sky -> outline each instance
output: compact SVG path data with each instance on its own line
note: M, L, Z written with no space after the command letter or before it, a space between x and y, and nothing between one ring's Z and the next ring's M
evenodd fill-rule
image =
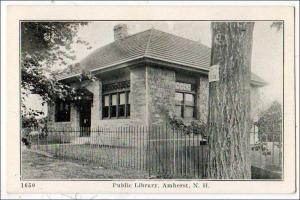
M199 42L211 48L211 35L212 35L209 21L163 21L159 22L131 21L124 21L120 22L116 21L94 21L79 29L78 36L89 43L93 48L89 50L81 45L73 45L76 56L74 63L78 62L93 51L100 47L112 42L113 42L113 28L116 24L123 23L127 24L129 35L133 34L152 28L160 30ZM283 30L277 31L277 29L269 27L272 22L257 21L259 22L255 22L253 34L253 43L251 67L251 71L258 75L266 81L268 85L261 89L261 95L263 100L262 105L264 107L268 105L275 100L282 103L283 93ZM41 106L37 106L39 101L37 96L29 98L31 99L25 103L29 106L33 106L38 109L47 110Z

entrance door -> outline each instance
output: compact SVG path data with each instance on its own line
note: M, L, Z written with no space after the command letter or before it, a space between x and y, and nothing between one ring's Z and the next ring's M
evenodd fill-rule
M86 102L80 106L80 126L81 128L80 133L80 137L85 137L90 136L91 117L91 104L90 102Z

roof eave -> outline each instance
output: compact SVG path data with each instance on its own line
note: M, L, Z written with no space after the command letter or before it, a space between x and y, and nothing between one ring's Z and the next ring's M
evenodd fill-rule
M133 65L136 63L140 62L141 59L143 59L143 56L139 56L141 57L138 57L131 59L116 63L99 68L97 68L89 71L94 75L104 72L109 71L126 67ZM61 78L58 79L58 81L69 80L80 76L83 73L80 73L76 74Z
M91 74L96 75L105 72L122 68L133 66L144 62L147 63L155 64L167 67L194 72L208 75L209 69L207 68L202 68L190 65L185 65L181 63L173 62L166 60L149 56L141 56L139 57L138 57L109 65L108 65L104 67L98 68L91 70ZM259 81L251 80L251 85L255 87L262 87L268 85L266 84L268 83ZM71 80L81 75L81 73L77 74L75 74L64 78L58 79L58 81L69 80Z
M131 66L139 63L143 61L144 56L138 56L140 57L136 57L131 59L125 60L121 62L116 63L99 68L95 68L97 69L90 70L93 75L94 75L104 72L118 69Z
M145 56L145 61L148 63L156 64L159 65L172 68L173 69L177 69L189 71L204 74L208 74L208 69L204 67L200 67L191 65L187 65L183 63L175 62L173 61L171 62L168 60L163 59L154 57L152 56L147 56L149 55Z

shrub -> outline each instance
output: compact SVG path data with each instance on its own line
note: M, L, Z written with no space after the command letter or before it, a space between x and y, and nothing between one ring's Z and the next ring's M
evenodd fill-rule
M180 118L174 115L170 115L172 116L169 116L169 122L170 124L173 128L183 130L183 133L188 135L189 134L202 135L200 136L206 137L207 129L207 124L200 120L194 120L189 122L185 122Z

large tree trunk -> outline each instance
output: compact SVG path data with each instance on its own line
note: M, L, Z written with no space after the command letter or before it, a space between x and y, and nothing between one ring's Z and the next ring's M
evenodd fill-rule
M209 89L209 116L208 120L209 146L209 152L207 174L210 179L251 179L251 168L249 160L250 120L250 86L251 66L252 36L254 23L250 22L212 22L212 29L213 34L212 39L212 46L211 65L219 64L219 81L210 82Z

